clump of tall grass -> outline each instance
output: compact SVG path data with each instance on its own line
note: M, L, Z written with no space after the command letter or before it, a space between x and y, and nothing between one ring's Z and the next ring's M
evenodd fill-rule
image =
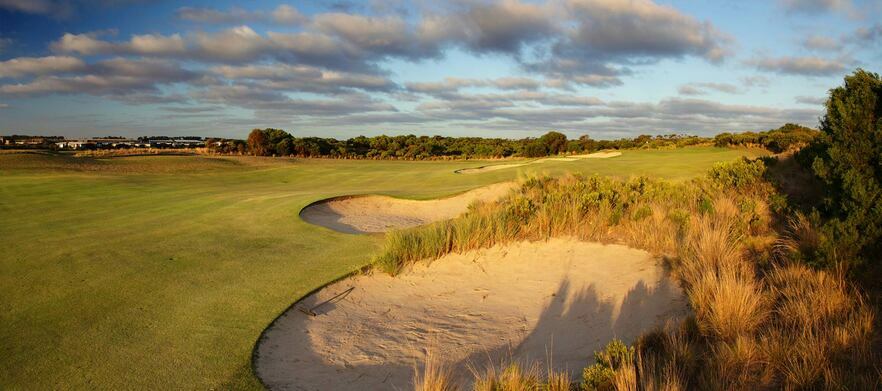
M461 388L454 382L452 369L444 365L438 356L435 350L427 350L426 357L422 371L415 370L413 382L415 390L420 391L456 391Z
M540 390L543 383L540 375L538 363L534 363L524 366L518 363L511 363L500 369L492 366L487 368L483 374L477 374L474 385L474 391L491 391Z
M513 362L497 366L490 366L481 371L473 371L474 378L473 391L568 391L577 389L568 372L564 371L556 371L550 368L543 374L537 362L525 364Z
M465 215L447 222L391 233L375 264L393 275L414 262L513 241L543 240L560 235L587 240L623 243L666 256L689 299L694 315L680 323L646 334L635 343L634 350L614 365L604 365L603 351L583 373L583 389L645 390L795 388L864 389L880 388L880 355L873 349L875 338L875 313L849 283L843 271L818 270L804 264L820 241L809 218L797 214L781 236L774 232L769 205L776 194L762 176L762 162L741 161L716 165L707 177L676 184L642 178L623 180L595 177L532 178L499 202L474 205ZM540 376L530 376L530 366L484 373L476 384L485 389L508 389L499 384L544 384ZM611 345L617 352L631 348Z
M639 242L661 253L675 251L675 235L681 224L669 219L666 212L675 205L686 211L695 209L693 199L683 197L675 185L640 177L624 181L596 176L568 176L559 179L532 178L499 202L473 205L467 213L458 218L421 227L389 233L383 250L374 259L374 265L391 274L396 274L409 264L421 260L431 260L452 252L460 252L520 240L543 240L558 236L571 236L586 240L615 241L619 240ZM647 219L655 223L652 234L645 234Z
M490 365L480 370L471 369L473 377L471 389L475 391L568 391L578 389L567 371L556 371L549 366L548 370L543 373L537 361L524 364L516 362L511 362L498 365ZM415 371L414 380L414 389L421 391L453 391L465 389L454 380L454 374L439 359L434 353L429 352L426 357L426 361L422 369Z

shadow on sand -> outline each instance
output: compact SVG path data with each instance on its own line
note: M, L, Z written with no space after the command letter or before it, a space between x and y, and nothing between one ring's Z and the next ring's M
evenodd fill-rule
M637 281L619 303L603 296L593 284L573 293L570 280L563 280L557 288L550 303L543 310L535 326L517 346L471 346L472 355L456 362L446 362L460 377L459 381L463 386L471 384L473 371L483 372L488 366L511 362L539 361L543 369L568 370L578 379L582 368L593 361L593 352L602 348L615 337L629 344L645 331L670 319L684 316L688 312L685 297L666 272L658 281ZM255 357L255 368L260 379L271 389L311 390L324 389L346 390L389 389L413 389L414 373L422 371L423 362L376 364L352 363L332 363L330 358L319 357L312 349L308 328L309 317L292 308L279 318L259 342ZM383 348L370 341L358 341L366 350ZM311 306L317 302L312 295L301 301L300 305ZM416 348L431 348L431 336L425 336L425 345ZM334 310L333 306L322 307L319 316ZM443 347L437 347L435 351L444 360ZM464 333L469 331L469 324L458 325Z

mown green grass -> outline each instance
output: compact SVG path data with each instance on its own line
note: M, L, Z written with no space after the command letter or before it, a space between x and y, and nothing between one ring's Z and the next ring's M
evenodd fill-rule
M344 194L377 193L421 199L453 194L486 184L537 174L557 175L567 172L621 176L640 175L681 179L703 174L713 163L758 151L690 147L681 150L631 151L612 159L546 163L474 175L455 174L453 170L489 164L485 162L426 162L315 160L167 156L96 159L34 154L0 154L0 350L0 389L260 388L250 369L250 350L263 328L295 300L327 282L366 265L384 242L382 235L348 235L303 223L298 217L299 209L315 200Z

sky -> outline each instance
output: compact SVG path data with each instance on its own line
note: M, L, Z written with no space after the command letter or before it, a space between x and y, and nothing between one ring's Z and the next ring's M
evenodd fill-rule
M297 136L344 137L404 134L522 138L557 130L571 137L586 135L599 139L665 134L713 135L725 131L763 131L790 122L817 128L827 90L842 84L843 77L858 68L879 73L882 62L882 0L655 1L647 0L587 0L284 1L0 0L0 134L33 134L78 137L98 136L185 135L244 138L252 128L279 127Z

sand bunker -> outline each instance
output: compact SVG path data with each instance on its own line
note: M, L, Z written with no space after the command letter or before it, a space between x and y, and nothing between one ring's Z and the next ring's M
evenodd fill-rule
M454 172L464 174L475 174L529 165L538 164L550 161L562 161L569 162L584 159L600 159L616 157L621 155L622 153L618 151L605 151L603 152L597 152L589 154L573 155L562 157L557 157L545 158L519 163L514 163L493 165L474 168L469 168L457 170Z
M396 277L378 273L352 277L330 285L305 298L277 319L264 333L256 349L255 372L270 389L326 390L411 389L414 370L422 367L425 348L431 348L461 375L463 386L469 383L468 368L484 368L490 361L538 359L545 365L550 354L555 369L571 371L577 380L581 369L592 359L592 353L616 337L630 343L644 331L667 320L684 316L688 310L685 296L650 253L622 246L582 242L572 239L554 239L547 242L520 243L446 256L429 265L421 264ZM301 312L296 308L309 308L353 287L347 296L317 308L315 318Z
M467 211L469 205L478 200L489 201L499 199L517 185L513 183L501 183L477 189L455 196L441 199L422 201L401 199L385 196L362 196L334 198L309 205L300 212L300 216L304 221L346 233L372 233L412 227L455 217Z

